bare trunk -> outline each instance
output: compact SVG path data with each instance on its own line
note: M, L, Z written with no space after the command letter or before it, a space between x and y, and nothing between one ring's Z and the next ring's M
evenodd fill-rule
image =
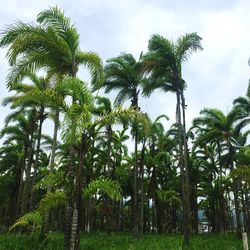
M138 171L137 154L137 128L136 128L134 140L135 140L134 149L134 163L133 180L133 192L134 190L133 195L133 228L134 236L137 237L138 235L138 213L137 208L138 210L137 194L138 190L137 189L137 179Z
M190 233L189 222L189 186L187 186L188 181L187 170L187 158L185 157L186 149L187 151L184 141L185 143L185 138L183 137L187 136L184 134L182 121L181 116L181 99L180 101L181 95L180 90L178 90L177 93L177 108L176 112L179 135L179 162L181 178L182 196L183 217L183 226L184 244L185 246L189 246L189 237Z
M33 187L34 187L36 182L37 174L39 163L39 159L40 147L42 131L42 126L44 119L44 107L41 107L40 112L39 123L38 130L37 141L35 157L34 168L32 180L32 189L31 193L30 202L30 210L32 211L34 208L35 204L35 190Z
M143 229L144 223L144 164L145 146L145 142L144 140L141 153L140 166L140 183L141 189L140 187L141 194L140 201L140 226L139 235L142 236L144 228Z
M67 174L67 180L68 190L66 193L66 206L65 223L64 240L64 244L65 250L72 250L72 243L74 236L75 238L74 232L74 228L72 227L75 222L73 216L74 214L76 217L76 211L75 213L76 207L76 203L74 194L75 192L75 172L74 174L75 168L75 153L72 145L72 147L70 150L70 156L68 169Z
M59 110L57 110L54 122L53 140L52 143L51 154L49 168L49 174L51 174L54 172L55 158L56 151L57 147L57 137L59 126ZM44 220L42 228L42 232L45 236L48 232L49 228L49 211L46 211L44 215ZM47 188L47 192L51 192L52 190L52 186L49 184Z
M33 150L34 132L35 124L34 115L32 115L31 128L31 135L29 148L28 155L27 165L25 169L25 177L23 193L21 212L21 215L25 214L28 210L28 202L30 190L31 184L30 175L33 162Z
M9 225L12 225L15 221L17 217L18 211L19 199L20 189L22 177L22 167L24 166L18 166L18 167L15 174L15 182L14 187L13 187L10 201L9 206Z

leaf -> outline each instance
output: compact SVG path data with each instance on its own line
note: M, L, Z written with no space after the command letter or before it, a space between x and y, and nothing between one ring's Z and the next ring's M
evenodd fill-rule
M31 212L27 213L20 218L10 227L10 231L11 231L19 227L24 228L28 228L29 231L31 231L31 233L36 233L40 231L41 230L42 222L42 218L41 214L37 211L33 211L35 212Z
M65 204L66 198L65 193L61 191L58 191L54 192L49 192L44 196L40 202L38 209L39 212L43 214L46 212L50 211L52 209Z
M113 181L107 178L102 178L104 179L93 180L84 191L84 195L85 197L89 197L92 195L96 194L105 193L112 199L118 201L122 198L121 192L121 188L117 181Z

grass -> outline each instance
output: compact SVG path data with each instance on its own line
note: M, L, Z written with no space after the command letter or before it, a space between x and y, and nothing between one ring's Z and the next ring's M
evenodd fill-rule
M138 240L134 239L132 235L127 233L116 233L110 236L109 236L104 233L93 233L89 234L81 234L81 249L84 250L153 250L182 250L182 237L179 235L164 235L145 234L142 239ZM63 250L63 234L59 233L51 233L48 237L47 241L42 241L36 236L31 236L23 234L4 234L0 235L0 250ZM221 235L211 234L205 234L201 235L196 235L192 237L189 250L242 250L242 245L241 240L234 234Z

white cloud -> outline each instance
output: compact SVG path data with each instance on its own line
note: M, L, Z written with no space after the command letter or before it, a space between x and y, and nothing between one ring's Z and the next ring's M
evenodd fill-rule
M250 17L249 13L250 2L246 0L236 1L211 1L207 0L197 1L153 1L133 0L123 1L112 0L100 1L96 0L72 1L52 1L10 0L0 2L0 22L1 26L11 23L18 19L26 21L35 20L36 14L49 6L59 5L76 25L80 34L83 49L97 51L105 60L110 57L116 56L121 52L128 52L138 56L142 50L146 52L148 39L152 34L157 33L174 40L184 33L196 31L203 39L202 43L204 50L191 56L189 61L183 65L183 76L188 84L188 89L186 90L187 114L188 125L204 106L219 108L226 112L231 105L233 99L240 95L245 95L250 71L247 61L250 56L250 36L249 29ZM142 99L140 102L144 110L150 113L154 117L164 112L171 117L171 122L175 121L175 96L170 93L162 93L158 92L148 99ZM4 50L0 50L0 58L1 62L0 75L1 88L5 89L4 78L7 73L7 65L3 54ZM1 119L7 114L1 107ZM79 75L86 79L84 71L80 70ZM3 90L1 97L5 96L7 91Z

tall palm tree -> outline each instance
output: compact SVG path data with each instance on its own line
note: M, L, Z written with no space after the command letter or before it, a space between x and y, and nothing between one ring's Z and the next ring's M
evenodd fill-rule
M148 81L146 83L144 87L144 95L150 95L155 89L161 89L165 92L175 92L177 100L176 115L179 132L179 154L180 160L179 164L181 170L182 186L183 218L184 244L189 246L189 223L190 219L189 196L188 169L186 133L185 116L185 108L186 108L184 95L185 83L182 77L182 63L188 60L188 58L192 53L202 49L201 44L201 38L195 33L190 33L178 38L176 43L173 42L159 35L153 35L149 42L148 48L149 52L144 57L144 61L149 73Z
M135 109L139 109L138 102L139 89L142 83L144 74L144 66L141 59L142 57L142 53L138 61L134 58L132 54L123 53L119 56L114 58L109 59L105 68L105 80L103 86L105 89L105 93L109 93L110 91L117 90L118 92L115 101L116 104L120 104L126 100L131 100L131 106ZM138 226L137 203L137 195L138 189L137 185L138 171L137 146L138 134L136 124L133 124L134 131L134 139L135 143L134 150L134 168L133 183L134 187L133 200L133 214L132 219L133 223L133 230L136 237L138 234Z

